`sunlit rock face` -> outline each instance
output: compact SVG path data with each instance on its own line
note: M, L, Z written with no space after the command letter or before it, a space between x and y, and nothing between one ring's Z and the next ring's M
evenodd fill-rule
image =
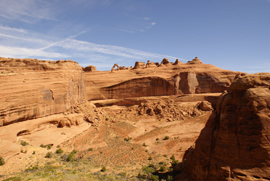
M1 126L13 123L46 116L58 113L64 112L72 106L82 102L85 98L85 89L82 69L75 61L42 61L34 59L13 59L1 58L0 61L0 118L0 124Z
M177 177L177 181L188 177L191 180L213 181L220 180L270 180L270 132L270 74L264 73L259 74L243 75L238 75L231 85L229 90L223 94L220 98L216 108L216 112L211 116L196 142L195 147L189 149L186 153L184 160L183 173Z

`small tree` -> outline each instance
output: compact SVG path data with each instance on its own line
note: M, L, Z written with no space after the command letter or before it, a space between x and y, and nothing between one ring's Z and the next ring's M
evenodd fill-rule
M46 156L44 157L47 158L52 158L53 154L52 152L47 152Z
M164 139L165 140L169 140L169 136L165 136Z
M72 161L76 152L74 149L68 156L67 160L68 162Z
M27 142L22 140L20 143L22 146L26 146L30 144L28 143Z
M0 158L0 166L4 165L5 163L4 159L1 157Z
M104 172L106 171L106 166L102 166L101 171Z
M56 154L62 154L63 152L64 151L60 148L56 150Z

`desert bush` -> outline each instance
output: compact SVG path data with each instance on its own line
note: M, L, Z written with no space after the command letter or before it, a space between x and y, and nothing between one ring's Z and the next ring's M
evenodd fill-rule
M104 172L106 171L106 166L102 166L101 171Z
M26 146L30 144L28 143L27 142L22 140L20 143L22 146Z
M1 157L0 158L0 166L4 165L5 163L4 159Z
M171 163L172 167L174 167L180 162L177 160L173 160Z
M142 146L146 147L148 146L144 143L143 142Z
M67 162L68 162L72 161L75 155L76 151L74 150L68 155Z
M63 152L64 151L60 148L56 150L56 154L62 154Z
M51 145L47 145L47 148L48 150L51 149L52 146Z
M89 148L88 151L93 151L93 148Z
M124 141L128 141L127 142L133 139L131 138L133 137L127 137L129 138L124 138Z
M46 146L47 145L41 144L40 147L45 148Z
M142 168L142 171L146 174L152 173L156 170L152 167L150 166L146 166Z
M160 165L159 171L163 172L167 170L166 166L162 165L161 167Z
M52 158L53 154L52 152L47 152L47 155L46 153L45 158Z
M169 136L165 136L163 140L169 140Z
M159 181L159 176L157 175L152 175L150 178L150 180L155 181Z
M152 159L151 155L148 159L148 160L152 160Z
M169 158L173 161L175 161L175 156L173 155Z
M168 175L167 180L168 181L173 181L173 179L174 179L172 175Z

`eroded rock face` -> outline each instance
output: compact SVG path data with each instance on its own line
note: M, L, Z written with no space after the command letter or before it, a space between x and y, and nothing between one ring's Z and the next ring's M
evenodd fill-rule
M134 70L135 69L144 69L146 66L145 62L137 62L139 61L135 62Z
M96 71L96 67L92 65L90 65L86 67L85 66L84 71L89 72Z
M102 88L101 92L106 99L117 99L133 97L153 96L172 95L174 94L174 87L173 83L170 82L165 79L158 77L147 77L143 78L129 80L124 82L113 86Z
M85 79L87 100L96 100L116 98L124 98L149 96L188 94L211 93L221 93L229 88L237 72L220 69L214 66L201 63L193 64L185 63L180 63L173 65L170 63L162 66L149 61L146 66L144 62L136 62L134 69L126 71L116 71L112 73L103 71L88 72L84 72ZM163 82L159 87L154 84L158 79L169 83L167 88ZM151 88L151 82L155 85L155 86ZM147 83L143 86L142 82Z
M238 76L231 86L229 90L222 95L217 105L217 112L211 116L196 142L196 146L188 150L184 158L184 172L178 177L178 181L188 177L192 180L210 181L223 180L270 180L270 104L270 74L265 73L257 74Z
M70 61L39 61L35 59L9 59L1 58L0 61L0 83L0 126L30 119L38 118L54 114L63 112L72 106L81 103L85 98L85 88L82 69L76 62Z

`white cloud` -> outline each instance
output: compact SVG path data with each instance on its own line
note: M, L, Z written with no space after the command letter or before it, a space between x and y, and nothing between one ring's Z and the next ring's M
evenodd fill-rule
M20 58L37 57L45 57L53 59L54 58L61 59L69 57L68 55L60 53L52 52L48 52L38 49L25 48L17 47L12 47L4 46L0 45L0 53L1 57L5 57Z
M149 20L152 18L146 17L143 18L148 21Z
M152 27L153 26L157 24L154 22L151 23Z
M148 52L112 45L105 45L97 44L85 41L76 40L75 38L79 35L86 32L84 31L80 32L76 34L63 39L29 31L23 29L19 29L8 27L4 27L0 26L0 30L12 30L10 31L3 31L3 33L0 33L0 56L8 57L21 58L26 58L30 57L34 58L51 59L71 59L80 63L85 64L93 64L97 66L104 64L102 67L110 67L112 63L117 63L121 62L127 66L133 65L135 61L144 61L148 60L157 61L161 61L165 57L169 58L172 62L178 57L176 57ZM185 60L180 58L179 58L181 60Z

